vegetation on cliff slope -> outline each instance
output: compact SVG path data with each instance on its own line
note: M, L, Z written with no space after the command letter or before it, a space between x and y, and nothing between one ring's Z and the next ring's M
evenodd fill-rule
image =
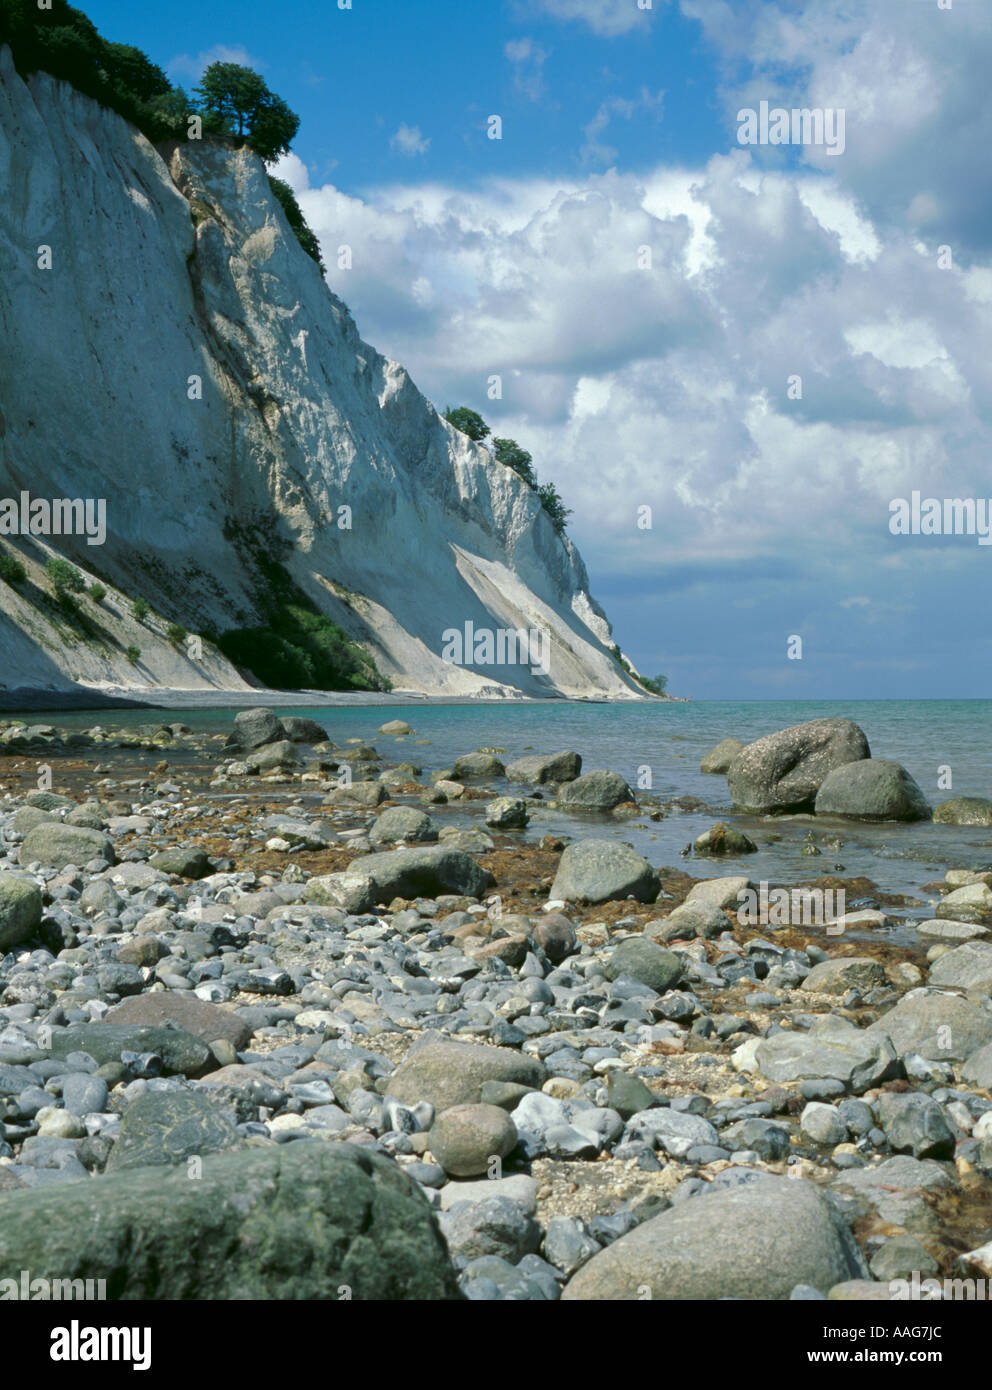
M568 518L573 512L564 506L563 500L553 482L540 483L533 465L532 455L513 439L493 437L491 445L486 444L495 460L516 472L537 494L541 504L559 535L564 536ZM491 435L491 429L479 413L467 407L448 407L443 416L450 424L476 442L484 443Z
M17 69L25 77L37 71L47 72L131 121L153 142L188 138L192 129L204 135L223 136L252 148L266 161L288 151L299 129L299 118L254 70L234 63L215 62L207 67L193 95L172 84L164 71L137 47L105 40L85 13L62 0L51 0L51 9L39 9L36 0L0 0L0 43L9 43ZM288 184L270 177L270 185L302 247L323 268L318 244Z

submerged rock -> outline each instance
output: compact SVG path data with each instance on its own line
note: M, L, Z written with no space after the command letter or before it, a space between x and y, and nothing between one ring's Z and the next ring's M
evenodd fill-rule
M956 797L940 804L933 810L933 820L937 823L965 826L992 826L992 800L972 797Z

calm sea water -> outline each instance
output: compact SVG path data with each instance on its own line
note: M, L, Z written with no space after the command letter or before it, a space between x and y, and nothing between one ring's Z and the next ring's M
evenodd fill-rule
M957 795L992 796L992 701L905 701L849 702L714 702L631 704L546 703L437 705L397 701L396 706L279 710L320 720L335 743L352 736L372 741L387 758L421 763L426 771L450 765L457 755L483 747L506 749L506 761L527 751L577 750L586 769L607 768L621 772L635 789L650 771L650 794L664 801L686 794L704 799L707 809L686 814L671 809L660 823L641 818L622 823L587 821L538 808L526 837L537 838L550 830L573 834L619 834L657 864L681 864L694 874L747 872L751 878L787 883L834 871L870 877L885 890L920 894L914 916L928 915L936 897L918 890L950 867L992 867L992 829L966 829L932 824L865 826L810 817L779 818L774 821L732 816L724 778L700 774L700 759L718 740L731 735L745 742L790 725L821 716L852 718L866 732L873 756L897 760L909 770L933 804ZM681 859L679 852L718 816L734 820L759 843L759 853L736 860ZM146 724L159 716L153 711L128 711L39 716L65 728ZM234 709L162 713L164 721L179 719L200 730L227 731ZM376 736L381 723L397 716L406 719L416 732L404 742ZM810 827L822 854L816 859L799 854ZM939 789L940 768L950 769L951 789Z

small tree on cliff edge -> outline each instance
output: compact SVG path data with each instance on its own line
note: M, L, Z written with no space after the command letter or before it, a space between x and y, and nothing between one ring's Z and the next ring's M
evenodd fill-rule
M460 407L454 408L449 406L443 417L454 427L474 441L481 442L487 438L491 432L489 427L478 413L467 407Z
M270 160L287 152L298 131L300 121L281 98L270 91L263 78L251 69L234 63L215 62L206 68L197 92L204 113L208 118L213 129L243 138L263 159Z

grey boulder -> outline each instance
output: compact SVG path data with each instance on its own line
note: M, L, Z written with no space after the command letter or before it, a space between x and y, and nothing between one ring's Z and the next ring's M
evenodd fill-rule
M929 819L931 809L920 787L901 764L888 760L866 758L834 769L824 779L816 795L814 808L817 815L835 815L853 819L911 821Z
M885 970L881 963L869 957L842 957L817 963L800 985L800 989L813 993L844 994L851 988L865 990L885 983Z
M868 1033L880 1033L890 1038L901 1056L914 1052L931 1061L962 1061L992 1041L992 1011L964 997L930 987L913 989L867 1029Z
M482 1086L487 1082L515 1083L538 1089L548 1077L544 1066L535 1058L511 1051L480 1044L472 1044L450 1041L431 1041L411 1049L389 1080L389 1094L409 1105L426 1100L439 1113L455 1106L480 1103Z
M280 723L286 737L295 743L313 744L326 742L327 738L327 732L323 726L316 721L308 718L290 716L280 718Z
M561 783L575 780L580 775L582 761L579 754L567 751L554 754L533 754L515 760L506 766L506 776L508 780L528 784Z
M101 859L112 865L116 864L116 854L111 840L103 833L86 827L74 826L52 822L37 824L27 834L19 849L19 862L23 865L39 862L46 867L61 869L71 864L80 867L95 859Z
M481 752L463 755L456 759L452 772L453 778L461 782L505 777L505 768L501 761L494 755Z
M391 844L402 840L411 843L425 843L437 840L437 831L428 814L413 807L399 805L388 808L379 815L369 833L369 841L375 847Z
M871 757L863 731L851 721L842 719L817 719L770 734L746 746L731 763L727 773L729 791L735 808L763 814L812 811L818 790L829 773L837 767Z
M110 1300L341 1300L458 1300L456 1277L432 1212L416 1185L392 1160L346 1143L304 1143L206 1156L198 1179L190 1180L186 1168L121 1170L92 1180L0 1194L0 1278L19 1278L22 1267L49 1279L105 1278Z
M587 839L568 845L563 853L551 890L551 899L583 903L595 903L632 897L643 903L653 902L657 897L660 886L658 875L642 856L625 844L607 840Z
M924 1093L894 1094L883 1092L877 1100L881 1126L892 1149L897 1153L909 1153L916 1158L948 1159L954 1154L954 1139L939 1103Z
M796 1284L807 1284L825 1293L835 1284L868 1272L850 1232L830 1201L809 1181L769 1178L728 1190L714 1191L680 1203L648 1221L592 1257L565 1286L563 1300L637 1300L645 1297L665 1301L733 1299L754 1300L787 1300Z
M529 817L526 803L522 799L509 797L500 797L487 804L485 811L485 824L498 829L518 829L526 827Z
M980 941L969 941L943 954L932 966L929 977L931 985L941 987L951 987L974 991L986 995L992 994L992 943Z
M783 1030L759 1042L754 1053L757 1068L768 1080L781 1083L802 1080L838 1080L851 1092L860 1093L894 1074L897 1064L896 1050L888 1036L882 1031L860 1030L845 1020L829 1015L819 1016L809 1031Z
M962 826L992 826L992 800L970 797L957 797L941 803L934 809L933 820L938 823Z
M129 1105L123 1116L120 1133L108 1160L106 1172L148 1166L175 1165L189 1158L235 1148L239 1142L235 1112L226 1110L207 1094L191 1091L146 1092Z
M489 875L465 852L442 844L393 850L356 858L348 867L349 874L369 877L372 882L376 903L387 903L396 897L412 898L451 893L480 897L489 885Z
M233 730L228 740L228 746L236 747L244 751L250 751L265 744L285 738L285 731L282 723L272 710L267 708L256 708L240 712L235 717Z
M605 770L595 770L584 774L565 784L559 790L558 798L561 805L570 809L602 811L607 811L622 803L635 801L635 796L620 774Z
M726 774L731 764L745 746L739 739L728 737L720 742L701 759L700 771L705 774L716 775Z
M646 937L632 937L619 942L603 970L607 980L615 980L621 976L629 976L661 994L672 988L681 980L683 973L683 963L679 956Z
M11 874L0 874L0 955L29 937L41 923L43 906L41 891L33 881Z

